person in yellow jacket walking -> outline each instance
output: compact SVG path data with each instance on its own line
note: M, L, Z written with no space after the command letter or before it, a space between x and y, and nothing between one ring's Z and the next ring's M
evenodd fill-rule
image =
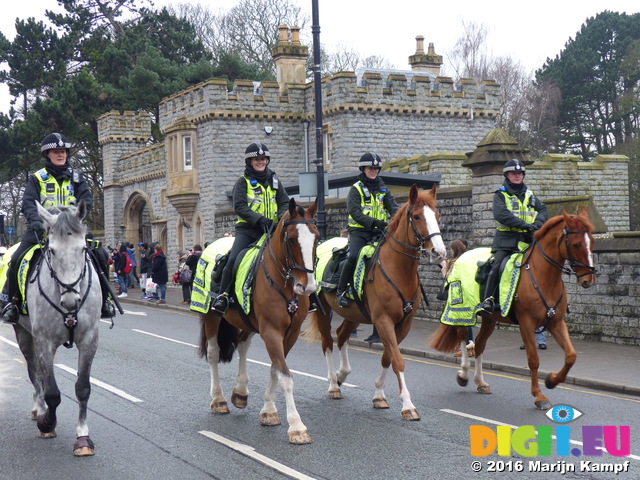
M340 307L349 308L350 300L345 294L348 285L352 277L360 250L376 236L382 233L387 226L390 219L399 209L395 199L379 176L382 165L379 155L370 152L363 154L358 163L360 173L350 190L347 199L349 246L348 255L341 274L336 293L336 301Z
M214 301L212 308L219 313L226 314L229 304L229 297L232 287L232 274L235 261L239 253L261 237L265 232L270 233L275 225L288 208L289 197L275 173L268 168L270 161L270 154L267 146L259 142L249 144L245 151L245 166L244 174L236 181L233 191L233 206L238 217L234 242L221 278L220 292Z
M518 159L511 159L506 162L503 168L505 180L502 186L495 191L493 203L493 213L497 229L494 237L492 249L494 260L487 280L482 308L484 312L491 314L498 306L496 301L500 267L503 259L512 253L518 251L519 242L531 243L533 239L533 233L545 223L548 217L547 208L524 183L525 171L525 165Z

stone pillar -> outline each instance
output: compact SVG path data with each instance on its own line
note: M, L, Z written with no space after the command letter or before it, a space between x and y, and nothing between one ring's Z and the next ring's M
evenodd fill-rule
M494 193L503 183L504 179L503 170L504 165L509 159L516 158L520 160L526 165L534 163L529 156L529 150L521 148L517 141L509 136L505 131L495 128L477 145L477 149L466 154L467 158L462 165L471 169L472 189L472 212L473 232L470 239L473 247L484 246L491 247L496 227L492 209Z

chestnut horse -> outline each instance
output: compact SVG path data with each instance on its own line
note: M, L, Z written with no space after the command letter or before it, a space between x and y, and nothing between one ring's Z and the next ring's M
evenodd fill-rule
M324 312L318 310L310 314L304 337L308 340L321 340L322 348L328 366L329 398L342 399L340 386L351 371L348 358L348 340L352 331L361 323L374 324L385 347L381 360L381 370L375 381L374 408L389 408L384 391L385 378L390 364L397 377L402 405L402 418L409 420L419 420L420 416L411 401L404 377L405 363L398 346L409 332L414 314L420 304L418 269L422 252L427 249L433 262L438 262L446 255L437 220L439 216L436 207L436 185L429 191L419 191L415 184L410 189L409 199L394 216L388 227L388 232L380 243L378 256L367 271L361 302L352 302L350 308L340 308L336 302L336 294L321 290L319 296ZM331 308L345 320L337 329L337 342L340 355L340 369L335 371L332 358L333 342L331 331Z
M223 318L213 310L201 316L200 354L208 359L211 376L211 409L213 413L225 414L229 411L219 379L218 362L230 362L236 347L239 352L239 369L231 401L238 408L246 408L248 396L247 352L253 335L257 332L263 340L272 363L269 382L264 397L264 405L260 413L260 424L265 425L279 425L280 421L275 404L275 395L278 382L285 396L287 412L289 442L296 444L311 444L311 438L296 409L293 394L293 379L285 358L298 338L301 326L309 309L309 295L317 290L313 272L319 233L314 218L317 207L317 200L306 210L291 199L288 210L278 223L271 237L266 244L256 269L249 315L245 314L237 301Z
M549 375L545 383L549 390L563 382L576 359L576 352L572 345L565 321L567 309L567 296L562 278L563 273L575 275L579 285L585 288L591 287L597 281L592 252L594 241L592 234L593 229L584 206L578 215L563 214L549 219L534 235L534 241L525 253L521 267L523 269L508 317L502 317L499 311L491 315L481 312L482 325L475 341L475 382L479 393L488 394L492 393L482 374L483 353L488 339L496 326L496 322L512 323L512 316L519 325L520 333L525 346L528 363L531 374L531 390L536 408L544 410L551 408L551 404L540 388L538 377L539 360L534 331L542 326L548 329L565 354L565 362L560 371ZM466 350L467 328L441 324L431 338L430 347L443 352L452 352L457 345L462 345L461 369L457 373L457 382L466 387L470 365ZM564 265L568 260L569 268Z

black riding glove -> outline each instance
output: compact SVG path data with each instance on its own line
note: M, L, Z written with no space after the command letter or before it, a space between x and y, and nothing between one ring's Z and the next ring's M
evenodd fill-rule
M271 219L264 217L263 217L258 221L258 225L266 231L268 232L272 230L272 229L275 224Z
M387 223L383 221L378 219L374 219L372 225L374 229L383 230L387 227L388 224Z
M43 238L46 231L45 226L43 222L39 220L30 223L29 228L32 229L35 233L39 241Z

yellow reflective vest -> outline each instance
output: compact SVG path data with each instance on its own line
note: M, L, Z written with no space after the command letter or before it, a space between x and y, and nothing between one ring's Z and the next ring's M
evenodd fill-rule
M40 188L40 202L43 207L47 208L53 206L71 206L76 204L76 200L73 182L69 179L65 179L60 183L43 168L39 170L34 174L38 181Z
M533 224L537 216L538 212L533 207L531 200L533 196L533 192L527 189L523 201L518 198L518 196L509 194L506 190L500 190L504 198L506 206L513 214L528 224ZM509 227L498 222L496 222L498 231L525 232L528 230L513 227Z
M389 190L384 188L372 195L367 187L360 181L359 181L354 184L360 195L360 201L362 213L378 220L387 221L390 217L384 205L384 199ZM349 214L348 227L365 228L365 227L361 225Z
M250 179L245 176L247 192L247 201L251 210L277 223L278 217L278 208L276 196L278 185L277 186L278 179L274 175L274 185L264 186L255 179ZM247 221L239 217L236 223L246 223Z

